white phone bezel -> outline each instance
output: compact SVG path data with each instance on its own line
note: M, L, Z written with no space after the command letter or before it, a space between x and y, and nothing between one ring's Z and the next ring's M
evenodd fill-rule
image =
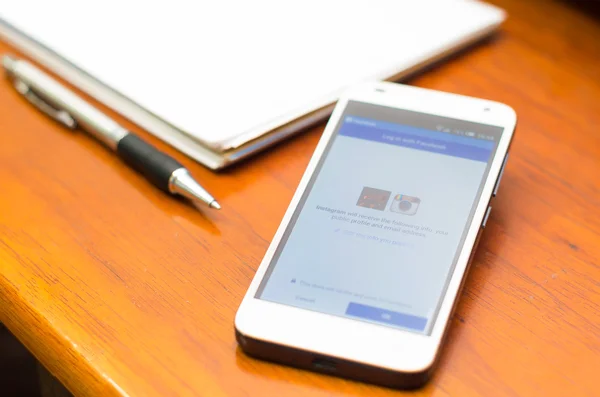
M426 370L433 364L456 299L479 230L516 125L516 113L509 106L496 102L392 83L375 82L360 85L350 89L340 98L336 106L281 223L236 314L235 325L237 330L245 336L260 340L400 372L418 372ZM293 214L338 123L349 100L391 107L502 127L504 132L500 140L463 246L439 309L436 321L428 336L390 327L322 313L257 299L255 295Z

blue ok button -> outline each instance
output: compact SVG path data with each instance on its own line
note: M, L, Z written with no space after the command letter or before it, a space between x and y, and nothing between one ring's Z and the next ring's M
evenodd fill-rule
M379 308L352 302L350 302L346 310L345 314L351 316L402 327L419 331L423 331L425 329L427 322L427 318L401 313Z

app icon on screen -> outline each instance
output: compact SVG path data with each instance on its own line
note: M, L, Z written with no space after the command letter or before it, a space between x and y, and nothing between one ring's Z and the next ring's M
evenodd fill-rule
M368 187L364 187L356 205L358 206L384 211L387 203L391 195L391 191L387 191L379 189Z
M402 194L397 194L392 201L390 207L390 211L407 215L414 215L417 211L421 202L421 199L417 197L404 195Z

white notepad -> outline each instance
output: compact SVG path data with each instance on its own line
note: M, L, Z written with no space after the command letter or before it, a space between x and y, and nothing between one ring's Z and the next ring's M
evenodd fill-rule
M503 10L481 3L469 1L335 0L223 0L219 1L181 0L107 0L99 1L63 0L0 1L0 35L50 69L154 134L211 168L216 169L245 157L325 117L331 104L345 87L361 81L399 77L490 33L504 20Z

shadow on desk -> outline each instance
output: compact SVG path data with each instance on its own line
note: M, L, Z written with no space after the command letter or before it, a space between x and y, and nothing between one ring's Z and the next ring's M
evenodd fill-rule
M575 8L578 8L589 15L594 16L600 19L600 0L563 0L563 2Z
M4 397L71 397L72 395L50 374L37 361L33 355L0 323L0 395Z

